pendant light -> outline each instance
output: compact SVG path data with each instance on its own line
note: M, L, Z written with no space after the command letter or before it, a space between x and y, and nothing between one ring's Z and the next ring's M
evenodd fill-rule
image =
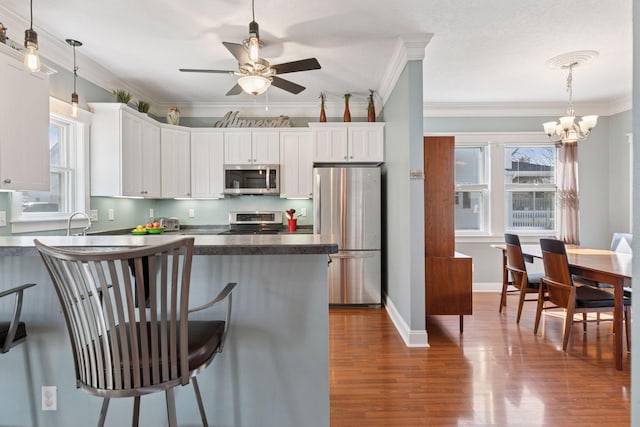
M36 72L40 71L41 64L38 52L38 38L37 34L33 29L33 0L30 0L30 28L25 31L25 37L24 46L26 50L24 58L24 64L27 69L32 72Z
M559 117L558 121L555 121L543 123L544 130L551 142L560 142L564 144L576 143L585 139L588 137L592 129L596 126L598 117L597 115L584 115L576 124L576 118L573 103L572 89L573 77L573 69L585 63L598 56L598 53L594 51L580 51L576 52L572 52L555 57L546 62L549 68L563 69L568 70L568 75L566 81L567 90L569 97L568 105L565 116Z
M74 83L73 88L73 92L71 96L72 116L77 118L78 108L78 101L79 97L76 91L77 73L78 67L76 63L76 47L82 46L82 42L72 39L65 39L66 43L73 47L73 79Z

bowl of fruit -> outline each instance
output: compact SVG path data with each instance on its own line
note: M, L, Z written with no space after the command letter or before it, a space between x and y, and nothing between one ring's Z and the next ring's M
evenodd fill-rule
M143 235L147 234L147 230L144 226L140 225L137 225L131 232L132 234L137 235Z
M160 223L156 221L157 222L151 222L147 223L145 227L148 234L159 234L163 232L164 228L160 226Z

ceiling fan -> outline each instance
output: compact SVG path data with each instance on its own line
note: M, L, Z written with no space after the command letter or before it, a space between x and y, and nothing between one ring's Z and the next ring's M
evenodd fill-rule
M265 59L260 57L260 48L264 45L259 36L259 25L255 21L254 0L252 0L252 20L249 25L249 37L242 42L242 44L237 43L223 42L224 45L238 61L238 70L230 70L192 69L182 68L178 69L182 72L209 73L222 73L238 76L238 81L226 94L226 96L237 95L244 91L249 94L258 95L263 93L272 85L294 94L302 92L305 87L277 76L281 74L318 69L322 68L316 58L312 58L272 65Z

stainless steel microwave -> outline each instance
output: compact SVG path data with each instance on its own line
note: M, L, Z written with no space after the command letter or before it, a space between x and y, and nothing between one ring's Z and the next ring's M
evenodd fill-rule
M280 178L279 165L224 165L224 194L266 194L279 195L279 182Z

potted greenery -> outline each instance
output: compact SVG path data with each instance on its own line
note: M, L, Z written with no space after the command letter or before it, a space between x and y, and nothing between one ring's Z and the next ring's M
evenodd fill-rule
M139 101L138 101L136 105L139 112L146 113L148 113L150 106L149 102L141 100Z
M114 89L112 92L116 99L119 103L127 104L130 102L131 98L131 94L125 90L120 89L116 90Z

